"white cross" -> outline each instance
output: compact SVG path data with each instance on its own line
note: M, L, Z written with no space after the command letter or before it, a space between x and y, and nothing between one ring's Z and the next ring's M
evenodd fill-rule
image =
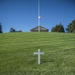
M44 52L40 52L40 49L38 49L38 52L34 52L34 54L38 54L38 64L40 64L40 55L43 54L44 54Z

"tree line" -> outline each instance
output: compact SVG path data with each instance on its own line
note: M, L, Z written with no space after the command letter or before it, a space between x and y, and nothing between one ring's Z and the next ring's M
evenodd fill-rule
M18 30L16 30L12 27L11 27L9 32L22 32L22 30L16 31ZM2 28L1 22L0 24L0 33L3 33Z
M63 32L64 34L65 30L64 27L61 23L57 25L51 29L51 32ZM75 20L74 20L70 23L69 24L66 29L66 32L69 33L75 33ZM22 30L17 31L12 27L11 29L10 27L10 32L22 32ZM4 33L2 31L2 26L0 22L0 33Z
M75 20L74 20L67 26L66 31L68 33L75 33ZM55 27L52 28L51 32L65 32L65 30L62 24L60 22L60 24L55 26Z

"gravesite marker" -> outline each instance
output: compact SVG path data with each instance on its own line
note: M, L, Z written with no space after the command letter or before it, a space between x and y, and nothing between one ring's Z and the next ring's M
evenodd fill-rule
M43 54L44 54L44 52L40 52L40 49L38 49L38 52L35 52L33 53L38 55L38 64L40 64L40 55Z

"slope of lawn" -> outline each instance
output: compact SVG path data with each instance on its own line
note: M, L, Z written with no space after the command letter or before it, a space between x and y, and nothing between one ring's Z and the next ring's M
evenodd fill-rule
M47 33L41 32L43 33L32 32L34 33L31 32L27 33L6 33L0 34L0 75L75 75L75 34L67 33ZM41 52L45 52L45 54L43 55L41 55L41 63L39 66L37 63L37 55L34 55L33 53L38 51L38 48L40 48Z

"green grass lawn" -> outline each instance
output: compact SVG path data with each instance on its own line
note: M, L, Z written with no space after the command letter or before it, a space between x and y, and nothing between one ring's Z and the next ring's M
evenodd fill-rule
M6 33L0 34L0 75L75 75L75 34L69 33L43 33L45 32L40 33L32 32L34 33L31 32L27 33ZM43 55L41 55L41 63L39 66L37 63L37 55L34 55L33 53L38 51L38 48L40 48L41 52L45 52L45 54Z

